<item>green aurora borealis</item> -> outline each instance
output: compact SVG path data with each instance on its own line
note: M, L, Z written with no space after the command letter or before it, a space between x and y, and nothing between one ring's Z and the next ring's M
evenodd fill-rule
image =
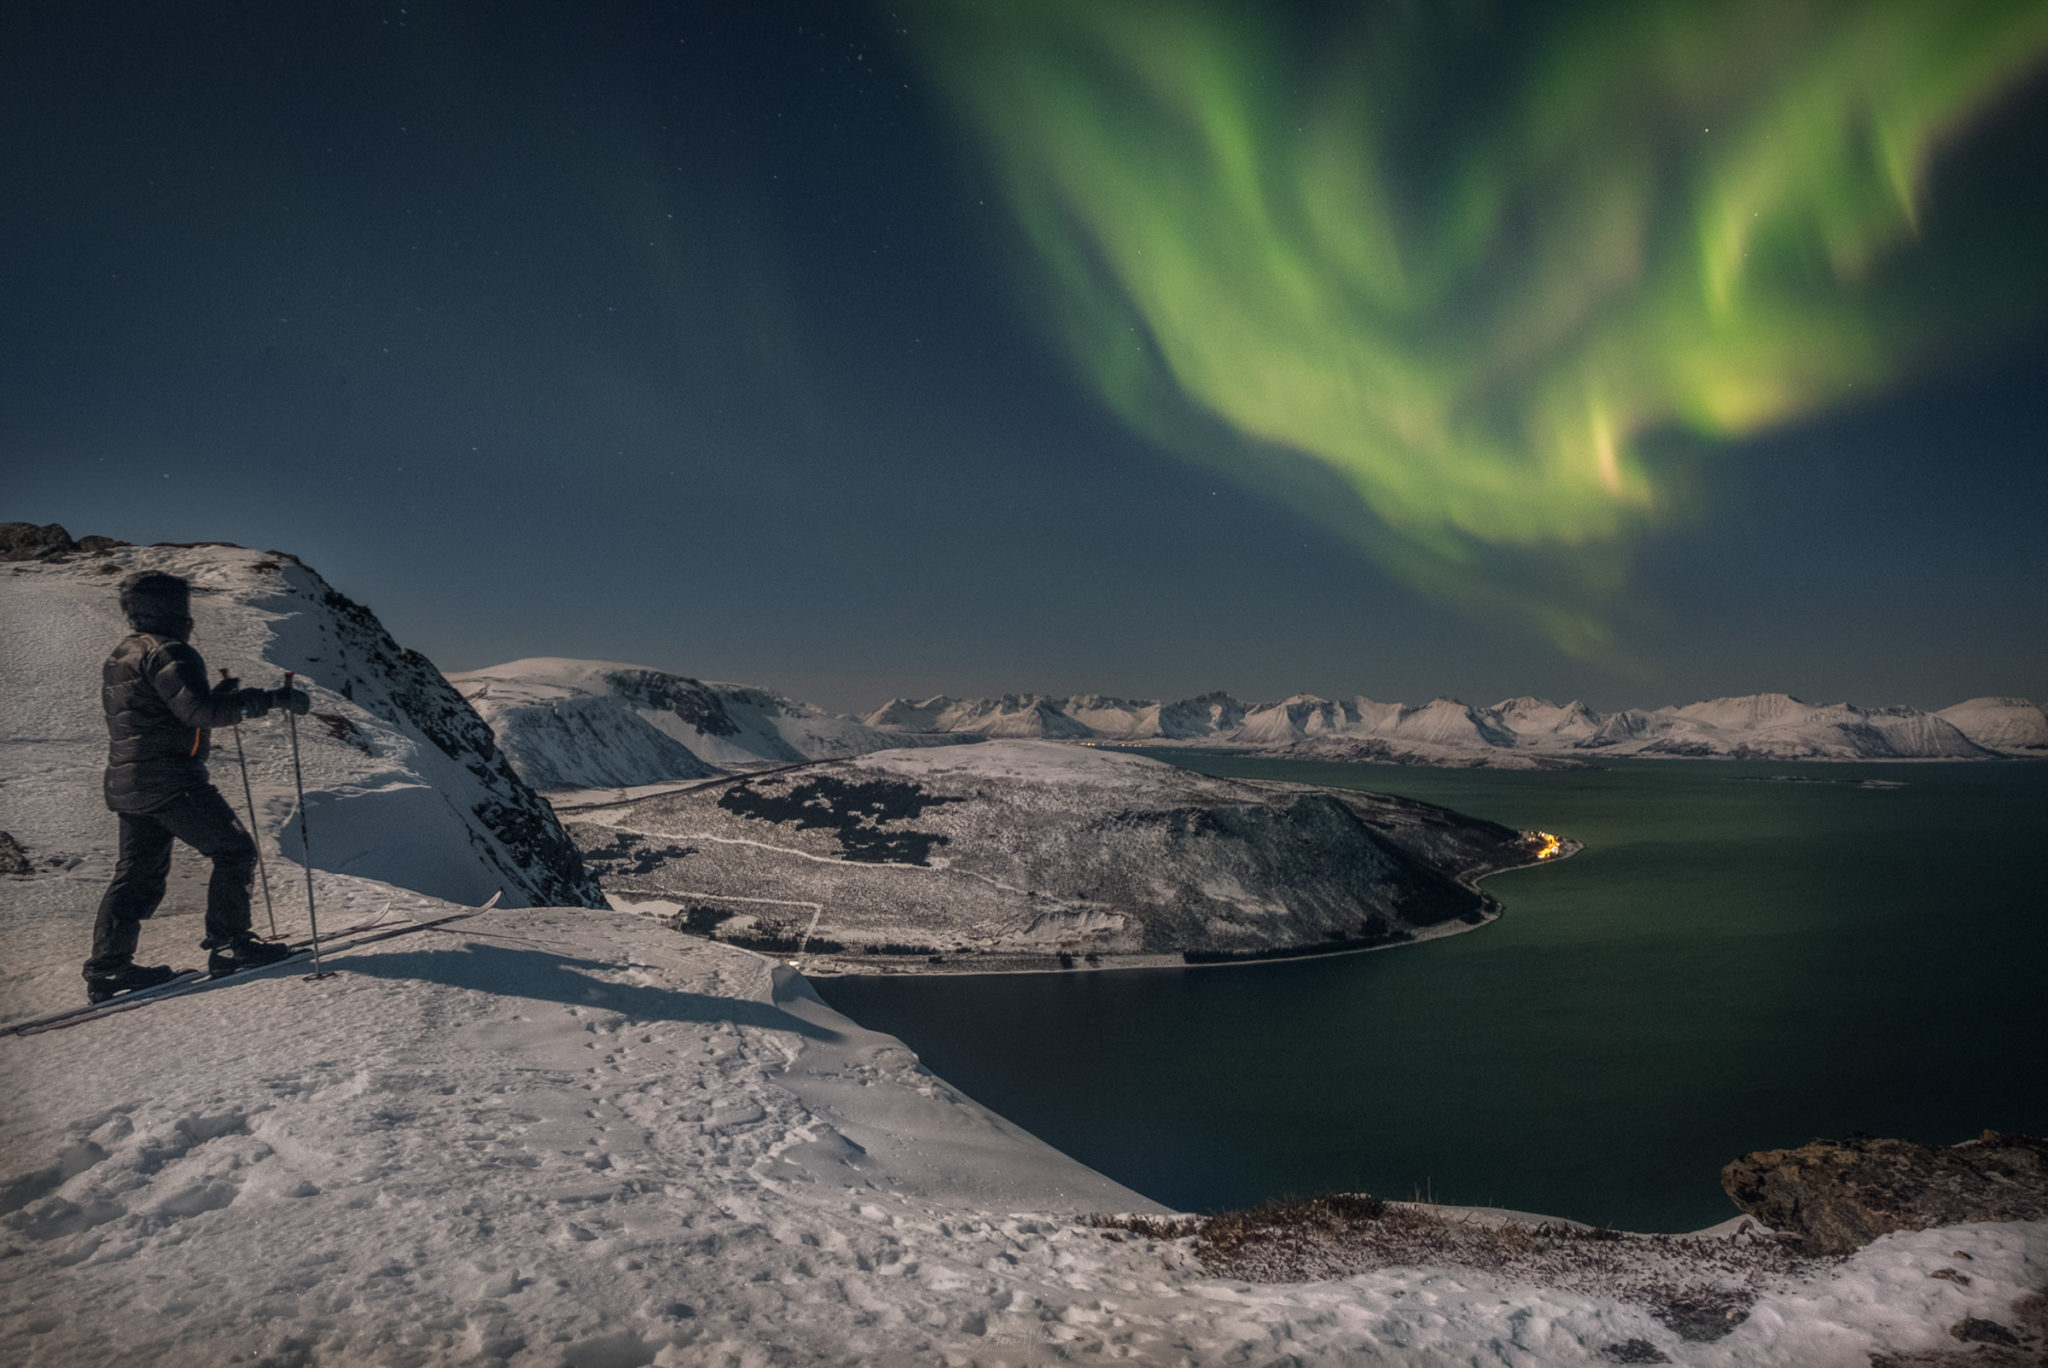
M1477 616L1518 620L1574 654L1619 661L1610 616L1626 594L1629 540L1689 510L1687 454L1867 395L1910 376L1932 353L2026 321L1988 269L1973 272L1931 222L1931 178L1945 149L2048 56L2048 5L2000 0L1523 5L1394 4L1315 12L1176 0L927 0L911 8L917 43L1027 243L1022 283L1077 371L1136 430L1321 516L1410 583Z

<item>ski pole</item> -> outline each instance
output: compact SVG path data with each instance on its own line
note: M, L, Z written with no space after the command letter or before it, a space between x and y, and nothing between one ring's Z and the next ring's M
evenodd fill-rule
M245 801L249 812L251 837L256 846L256 855L271 936L275 938L277 934L271 890L267 878L267 867L264 859L251 786L239 730L239 722L232 726L236 742L237 760L245 792ZM220 670L224 680L229 676L225 666Z
M321 968L317 920L315 909L310 849L295 712L289 705L289 696L295 673L287 670L283 687L287 695L286 709L302 843L302 860L305 874L312 945L314 972L306 977L311 981L333 976Z

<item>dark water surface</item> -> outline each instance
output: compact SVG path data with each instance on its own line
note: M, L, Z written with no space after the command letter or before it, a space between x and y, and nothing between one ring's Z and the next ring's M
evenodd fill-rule
M1988 1128L2048 1132L2048 935L2037 865L2048 846L2048 764L1810 765L1636 761L1584 772L1522 773L1296 763L1164 751L1160 757L1211 773L1373 789L1416 797L1515 826L1574 835L1588 848L1564 863L1489 880L1507 916L1466 935L1377 953L1252 966L1036 975L818 980L820 994L863 1024L899 1035L949 1082L1089 1165L1174 1208L1206 1210L1331 1189L1505 1206L1646 1231L1698 1229L1735 1213L1717 1184L1720 1166L1742 1153L1860 1131L1948 1144Z

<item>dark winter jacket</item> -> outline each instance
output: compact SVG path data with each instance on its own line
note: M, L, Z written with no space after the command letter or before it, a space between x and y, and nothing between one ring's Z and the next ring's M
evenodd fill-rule
M122 641L103 667L103 703L109 731L109 756L104 782L106 802L114 811L140 813L158 810L185 793L208 784L209 729L267 712L268 694L256 688L215 694L208 686L205 663L174 629L171 633L140 630Z

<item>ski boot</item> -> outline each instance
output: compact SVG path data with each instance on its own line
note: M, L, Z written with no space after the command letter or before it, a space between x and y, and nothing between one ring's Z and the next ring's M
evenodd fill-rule
M96 1004L104 1002L120 993L158 986L176 977L178 972L166 965L147 966L130 963L113 970L88 972L84 975L90 1002Z
M209 940L202 943L202 948L209 950L208 975L217 978L243 970L260 967L289 958L296 952L288 944L262 940L251 934L243 934L221 941Z

